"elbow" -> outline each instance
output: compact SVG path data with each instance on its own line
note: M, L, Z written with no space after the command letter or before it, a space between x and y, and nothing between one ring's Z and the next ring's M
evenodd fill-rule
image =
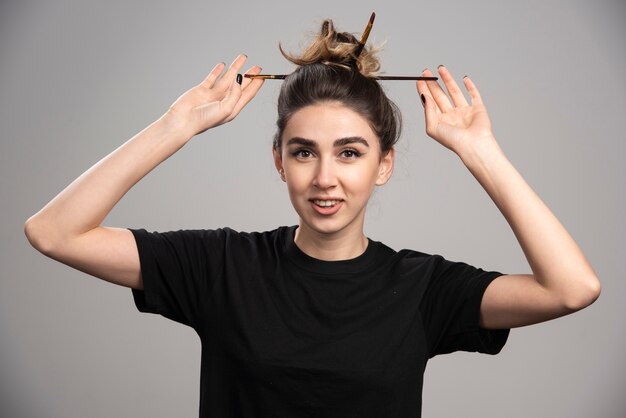
M565 307L568 311L573 312L586 308L595 302L601 294L601 284L598 278L594 275L589 278L579 285L579 289L571 294L564 302Z
M39 219L32 215L24 224L24 232L31 246L33 247L43 254L50 254L53 250L53 245L49 234L46 233L46 228Z

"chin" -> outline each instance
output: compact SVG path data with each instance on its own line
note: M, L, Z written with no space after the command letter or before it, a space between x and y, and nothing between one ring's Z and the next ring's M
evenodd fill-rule
M306 218L300 217L300 226L316 233L326 235L333 235L352 229L358 225L359 221L356 219L349 220L343 219L312 219L308 217ZM360 229L361 231L363 228L362 222Z
M345 229L345 226L335 225L321 225L313 224L305 222L302 222L301 225L302 226L319 234L328 235L333 235L338 233Z

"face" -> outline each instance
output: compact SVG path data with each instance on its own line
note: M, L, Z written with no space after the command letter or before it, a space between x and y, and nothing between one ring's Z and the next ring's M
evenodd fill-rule
M319 234L362 233L366 206L374 187L386 183L393 170L393 150L382 156L378 138L366 119L349 108L337 103L325 103L305 107L293 114L283 132L280 152L274 149L274 158L277 169L283 172L292 204L300 217L300 228Z

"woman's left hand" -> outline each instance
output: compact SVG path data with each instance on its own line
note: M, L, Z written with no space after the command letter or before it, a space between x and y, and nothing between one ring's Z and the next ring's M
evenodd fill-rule
M438 71L451 98L449 98L436 80L420 80L416 83L418 92L425 100L424 107L425 111L426 131L428 135L460 156L468 152L472 152L477 147L485 145L497 145L493 134L490 120L478 90L473 82L467 77L462 78L471 99L471 105L467 102L461 90L456 83L450 72L443 66L439 66ZM432 72L427 69L423 71L423 76L433 76Z
M426 132L433 138L456 153L488 194L511 227L534 274L512 274L499 276L485 290L480 307L479 324L482 329L504 329L529 325L553 319L579 310L593 303L601 293L601 284L583 252L568 232L501 151L494 137L486 110L475 84L468 78L464 78L464 83L471 98L469 106L448 70L440 65L439 72L450 95L451 102L436 80L418 80L417 91L425 97ZM424 70L424 76L433 76L430 71Z

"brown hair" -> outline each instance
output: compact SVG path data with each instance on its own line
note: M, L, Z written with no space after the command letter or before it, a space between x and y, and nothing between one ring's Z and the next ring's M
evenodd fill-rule
M299 67L284 80L278 99L278 108L277 131L274 138L274 148L280 151L282 134L291 116L298 110L307 106L327 102L338 102L366 118L379 138L382 156L390 151L399 138L401 131L401 115L399 109L386 95L377 80L373 78L378 74L380 63L375 56L376 50L365 46L357 57L356 52L360 43L351 33L335 31L332 20L326 19L322 24L320 33L299 57L286 53L279 44L279 48L284 57Z

